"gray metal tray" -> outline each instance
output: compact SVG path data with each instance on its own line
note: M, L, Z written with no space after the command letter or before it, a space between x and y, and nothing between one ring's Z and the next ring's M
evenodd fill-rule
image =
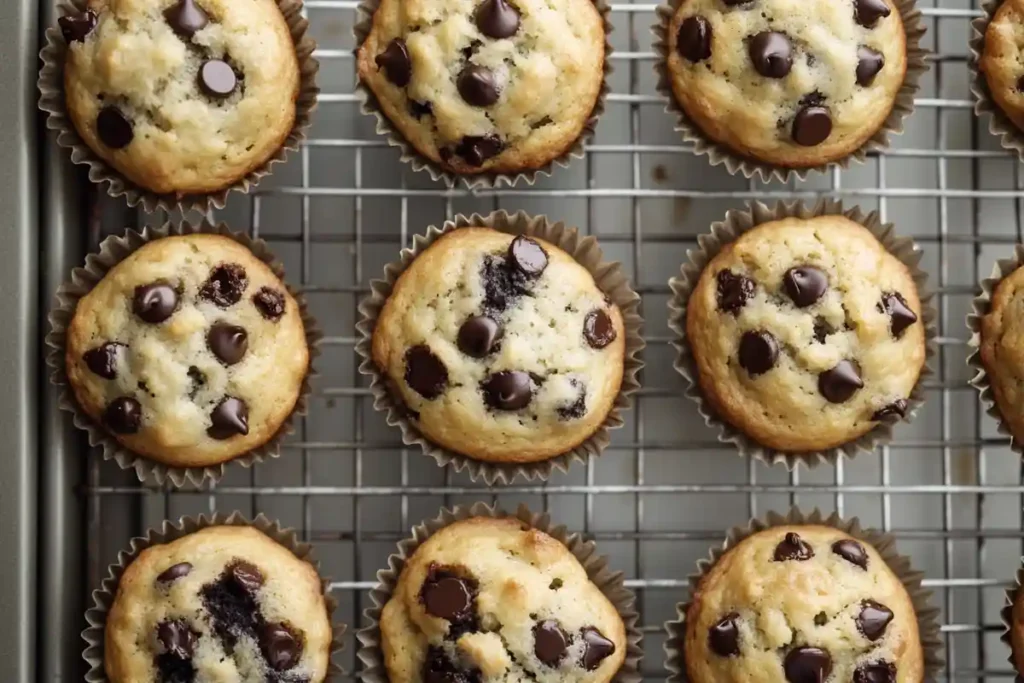
M81 681L82 614L86 599L128 538L168 518L214 510L268 513L314 541L340 602L337 618L357 628L377 569L410 527L445 504L482 500L550 509L558 520L595 538L639 595L649 678L663 678L662 625L684 594L687 575L727 527L774 509L821 506L893 532L937 593L948 654L947 680L1011 678L1006 649L998 640L1002 592L1020 564L1023 534L1021 462L982 411L968 382L965 316L977 283L1024 233L1020 168L969 111L966 64L968 25L978 7L967 0L922 0L934 61L904 134L889 151L851 169L787 185L751 183L709 166L680 145L654 87L650 34L654 4L614 2L612 96L587 157L534 186L496 192L449 191L398 165L397 154L373 133L373 120L360 115L352 92L354 0L306 0L319 50L323 96L309 144L249 197L236 197L218 217L269 240L309 299L327 332L314 403L283 458L249 470L234 468L213 492L175 492L138 482L88 451L54 407L54 391L43 382L38 404L34 387L40 376L40 326L55 287L103 234L166 216L143 217L95 194L47 137L36 147L30 105L37 32L54 19L46 0L38 23L31 0L3 3L0 30L19 28L16 59L0 59L0 74L28 99L16 104L5 97L0 142L7 153L0 190L9 224L2 251L0 315L17 334L2 337L0 350L9 404L0 414L7 452L0 462L0 516L0 545L18 560L0 563L0 671L15 663L3 680ZM432 460L402 449L397 435L372 408L353 353L356 302L411 236L455 213L499 208L544 213L573 223L600 238L607 254L624 262L643 297L649 344L641 396L605 456L541 486L523 483L488 491L436 467ZM877 211L925 247L925 265L940 296L940 353L919 420L899 428L893 446L834 466L788 472L742 460L702 425L673 370L666 318L667 283L707 225L747 199L816 198L829 194ZM352 628L341 662L350 673L357 671ZM42 169L39 193L34 186L36 168Z

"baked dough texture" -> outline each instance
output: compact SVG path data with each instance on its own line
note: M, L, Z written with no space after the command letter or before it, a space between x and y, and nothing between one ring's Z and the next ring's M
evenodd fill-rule
M984 46L979 65L993 98L998 106L1018 128L1024 129L1024 91L1021 87L1024 83L1024 12L1024 0L1006 0L1000 5L985 31Z
M1021 309L1024 302L1024 269L1018 268L1000 281L992 294L990 311L982 318L981 333L981 358L992 388L996 405L1004 421L1017 441L1024 439L1024 313Z

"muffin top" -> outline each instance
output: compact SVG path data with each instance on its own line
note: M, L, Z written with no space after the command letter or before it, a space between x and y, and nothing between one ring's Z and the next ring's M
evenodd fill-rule
M358 51L359 78L370 88L387 117L421 155L455 173L493 172L502 173L539 168L566 152L579 136L594 109L603 79L605 36L603 19L592 0L383 0L374 15L370 33Z
M1012 655L1012 661L1017 672L1019 673L1024 671L1024 591L1018 588L1010 612L1010 632L1009 637Z
M874 548L834 528L819 526L784 526L755 533L725 553L701 580L686 616L685 635L686 670L693 683L738 683L752 680L795 683L919 683L923 678L923 654L914 607L903 585Z
M89 0L87 13L59 20L68 46L64 84L69 115L87 146L131 181L155 193L182 194L211 192L225 188L262 165L278 150L291 131L295 119L300 71L289 29L275 0L252 0L242 3L232 0Z
M1024 369L1024 313L1021 309L1024 301L1024 269L1018 268L1000 281L992 294L990 311L982 318L981 331L981 360L987 372L997 407L1015 439L1019 441L1024 439Z
M434 442L475 459L503 462L534 462L565 453L588 438L603 423L618 393L623 375L625 334L620 310L607 300L588 271L560 248L539 239L512 235L485 228L460 228L447 233L418 255L399 278L378 319L373 335L373 360L390 379L395 392L422 433Z
M686 329L703 393L721 417L759 443L777 450L795 452L825 449L845 444L872 429L879 421L903 418L911 392L917 382L925 359L925 333L917 290L908 268L884 248L868 229L843 216L833 215L807 219L789 218L762 224L727 245L706 265L688 303Z
M881 126L891 110L906 73L906 39L900 16L892 0L687 0L681 4L669 23L667 63L673 94L686 113L707 136L733 150L737 154L784 167L807 167L838 160L861 147Z
M1006 0L1001 3L986 30L983 49L979 66L983 73L992 96L998 106L1018 128L1024 129L1024 35L1024 0Z
M583 567L561 542L514 519L470 518L439 530L422 544L405 565L393 594L382 611L380 624L385 662L391 683L594 683L610 681L622 664L626 653L625 627L613 604L589 579Z
M113 267L94 288L79 301L67 331L66 364L68 377L79 406L127 448L170 466L193 467L216 464L245 453L271 439L294 408L309 367L309 355L299 306L272 270L245 247L228 237L204 233L152 240Z
M327 677L332 631L320 579L314 567L253 527L217 526L204 528L170 543L148 547L124 571L106 621L104 665L111 683L187 683L193 681L224 681L274 683L319 683Z

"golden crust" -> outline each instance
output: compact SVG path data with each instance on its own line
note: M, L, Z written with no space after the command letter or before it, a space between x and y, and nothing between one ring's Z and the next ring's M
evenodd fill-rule
M1007 0L1000 5L986 30L983 50L979 63L979 69L983 73L994 101L1018 128L1024 129L1024 95L1018 87L1019 80L1024 73L1020 67L1024 42L1024 0Z
M1019 441L1024 439L1024 390L1024 318L1021 314L1020 298L1024 293L1024 269L1018 268L1000 281L993 292L990 312L982 318L980 355L993 392L996 406L1015 439Z

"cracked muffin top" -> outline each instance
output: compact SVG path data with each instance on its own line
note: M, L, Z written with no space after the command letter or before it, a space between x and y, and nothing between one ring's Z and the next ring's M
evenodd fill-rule
M403 569L393 594L383 609L380 624L385 662L390 683L605 683L616 674L626 655L625 626L613 605L593 583L572 553L559 541L514 519L498 519L477 517L451 524L432 535L415 552Z
M991 385L996 406L1014 438L1020 443L1024 438L1024 268L1018 268L1001 280L992 293L989 313L982 317L980 355Z
M383 0L374 14L370 33L358 51L359 77L374 95L385 115L418 152L452 173L512 173L539 168L564 154L578 139L595 106L603 79L605 40L603 18L591 0Z
M685 655L688 678L695 683L739 683L754 680L775 683L920 683L924 674L923 654L915 611L904 586L873 547L836 529L824 526L804 525L772 528L749 536L724 554L701 580L685 619Z

